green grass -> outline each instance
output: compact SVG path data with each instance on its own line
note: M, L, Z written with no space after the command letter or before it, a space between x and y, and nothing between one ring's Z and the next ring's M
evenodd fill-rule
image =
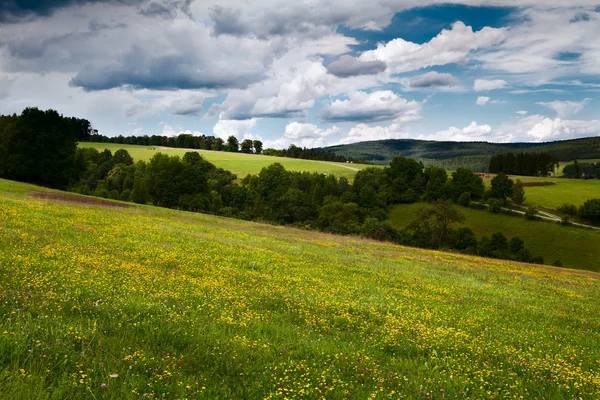
M525 187L525 204L538 206L550 209L555 209L559 206L565 203L570 203L578 206L582 205L585 201L594 198L600 198L600 180L581 180L562 178L550 178L519 176L510 176L513 181L519 179L524 182L552 182L556 185L546 186L537 186ZM491 181L487 178L484 183L489 187Z
M389 244L145 206L118 209L36 200L28 195L29 186L0 180L0 392L5 399L58 399L199 398L214 399L299 398L310 399L459 398L596 399L600 397L600 316L600 275L590 273L402 247Z
M502 232L509 238L517 235L524 240L527 247L534 256L543 256L546 263L552 263L557 260L561 261L565 267L585 270L600 271L600 231L591 230L544 221L529 221L523 217L511 216L500 213L494 214L486 210L472 209L456 206L467 218L463 225L472 229L478 237L489 236L497 232ZM421 203L415 203L406 205L397 205L390 211L389 220L395 228L405 228L414 218L418 210L427 204Z
M370 166L365 164L352 164L288 158L260 155L199 150L170 148L155 146L145 146L107 143L80 142L78 146L103 150L107 148L113 152L119 149L126 149L136 161L140 160L147 161L159 151L166 154L183 156L187 151L198 151L204 158L218 167L232 172L241 178L249 174L257 174L263 168L275 163L280 163L287 169L293 171L301 171L333 174L339 177L345 177L352 181L357 171Z
M563 173L564 167L568 165L573 164L573 161L561 161L557 170L558 176L561 176ZM580 164L585 163L596 163L600 162L600 159L579 159L578 161Z

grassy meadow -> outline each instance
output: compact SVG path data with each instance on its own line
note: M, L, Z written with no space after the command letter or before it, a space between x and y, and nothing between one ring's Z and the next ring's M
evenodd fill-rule
M596 399L600 397L600 274L539 266L403 247L384 243L145 206L118 208L78 204L76 195L66 203L33 198L34 186L0 180L0 393L7 399L120 399L136 398L277 399L492 398L513 399Z
M593 230L570 226L565 226L547 221L529 221L523 217L511 216L502 213L494 214L486 210L479 210L456 206L467 217L463 225L470 228L478 237L485 236L490 236L494 233L502 231L509 239L516 235L525 240L526 247L530 250L533 256L543 256L545 262L549 264L559 259L565 267L596 271L600 272L600 231ZM395 205L390 212L389 219L392 225L397 228L405 228L414 218L419 209L427 205L424 203Z
M538 206L546 208L553 209L565 203L575 204L577 206L582 205L586 200L594 198L600 198L600 180L580 180L563 178L515 176L510 176L515 182L518 178L523 182L552 182L556 184L548 186L533 186L525 187L525 204ZM490 179L483 180L488 188L490 185Z
M280 163L289 171L301 171L333 174L339 177L345 177L352 181L357 171L370 166L365 164L352 164L323 161L298 159L260 155L202 150L163 147L105 143L79 142L80 147L96 148L101 151L107 148L113 152L119 149L126 149L136 161L142 160L147 161L159 151L166 154L183 156L187 151L197 151L208 161L220 168L230 171L238 176L238 178L242 178L249 174L257 174L264 168L274 163Z

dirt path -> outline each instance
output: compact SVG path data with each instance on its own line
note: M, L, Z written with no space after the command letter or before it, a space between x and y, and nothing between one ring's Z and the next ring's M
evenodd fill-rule
M558 216L543 210L537 210L538 215L536 215L536 219L537 218L553 222L560 222L563 220ZM600 230L600 227L597 227L590 225L574 222L570 222L570 226L571 225L597 230ZM504 211L508 211L523 215L527 214L523 211L520 211L503 207L500 208ZM484 203L480 203L476 202L476 204L482 205L486 207L490 206ZM514 206L524 209L528 207L515 205Z
M332 165L348 169L352 170L357 172L361 170L360 169L352 167L345 165L337 164L323 161L319 161L325 164Z

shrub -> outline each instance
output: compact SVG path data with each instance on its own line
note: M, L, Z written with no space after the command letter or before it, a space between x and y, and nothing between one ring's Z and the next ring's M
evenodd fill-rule
M525 217L530 220L532 220L536 218L537 211L535 207L531 206L525 211Z
M586 201L579 209L579 215L584 218L589 220L592 222L596 223L600 222L600 197L595 199L591 199Z
M553 266L560 267L564 267L563 262L562 264L561 260L555 260L552 264Z
M456 236L455 245L456 249L464 251L470 253L475 253L477 249L477 239L473 231L469 228L463 227L456 230Z
M577 207L573 204L564 203L558 207L557 206L557 211L568 215L573 216L577 214Z
M572 224L569 218L569 216L565 216L561 218L560 224L565 226L570 225Z
M458 204L463 206L468 207L471 202L471 196L470 192L464 192L458 197L457 202Z
M492 198L488 201L489 207L489 211L493 213L498 213L504 205L504 201L501 199L496 198Z
M514 203L519 205L523 204L523 203L525 199L525 193L524 186L521 180L517 180L515 184L513 185L512 190L511 198Z

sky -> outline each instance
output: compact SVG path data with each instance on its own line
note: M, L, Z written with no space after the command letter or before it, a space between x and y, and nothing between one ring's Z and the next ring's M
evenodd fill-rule
M26 107L52 108L65 115L89 119L104 136L201 134L262 140L265 147L285 148L292 144L310 148L372 140L408 138L434 140L512 142L542 142L600 135L600 0L460 0L450 1L386 0L360 1L338 0L259 1L161 0L0 0L0 114L19 113Z

